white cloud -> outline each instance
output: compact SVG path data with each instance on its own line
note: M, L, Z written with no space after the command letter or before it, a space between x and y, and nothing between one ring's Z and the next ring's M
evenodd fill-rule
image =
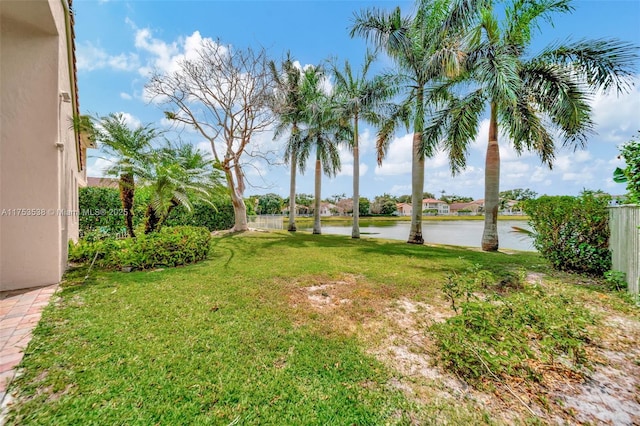
M142 123L138 118L131 114L126 112L121 112L118 114L122 114L125 124L131 129L135 129L143 125L142 124Z
M212 157L214 155L213 154L210 142L206 141L201 141L196 144L196 148L201 152L207 154L207 155Z
M447 155L444 151L439 151L432 157L425 160L426 173L429 173L430 170L441 168L449 165L449 160Z
M192 60L197 58L204 43L211 43L215 46L218 44L212 38L203 38L199 31L195 31L190 35L186 37L181 37L174 41L169 43L153 37L152 32L149 28L144 28L140 29L136 29L135 40L135 47L140 50L150 55L146 64L139 68L139 73L143 76L148 76L152 71L156 70L161 73L172 73L180 70L180 63L185 60ZM227 51L225 46L219 46L220 50Z
M134 98L129 94L124 92L123 92L120 93L120 98L124 99L125 100L130 100Z
M636 77L634 86L629 93L618 96L615 90L607 94L600 93L596 95L592 103L593 113L593 119L597 125L596 130L598 135L592 138L617 145L629 140L632 135L637 131L640 120L640 78Z
M353 175L353 162L349 163L343 163L342 166L341 171L337 173L337 176L345 176L352 177ZM365 176L368 170L368 165L364 163L360 163L359 168L359 175L360 177Z
M376 136L367 126L364 131L359 133L358 145L359 145L361 155L365 155L375 148Z
M388 176L395 175L410 174L412 165L411 153L412 145L412 134L407 134L401 137L396 137L390 144L386 155L381 166L377 166L375 170L376 175Z
M99 157L101 158L96 158L94 162L89 161L87 164L87 176L96 177L106 177L106 170L112 166L113 166L115 158L105 158Z
M390 192L391 195L403 195L410 194L412 190L411 185L393 185L389 192Z
M91 42L87 41L82 43L78 43L76 53L78 71L91 71L106 68L119 71L132 71L137 69L140 65L140 61L138 55L133 53L115 55L111 55L101 47L93 45Z

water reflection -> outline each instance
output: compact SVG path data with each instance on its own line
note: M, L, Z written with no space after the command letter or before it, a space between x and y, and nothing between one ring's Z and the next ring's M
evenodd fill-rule
M480 247L483 230L484 222L479 220L459 220L454 221L426 221L422 222L423 232L423 237L426 243L442 244L473 247ZM360 229L362 238L372 237L378 238L402 240L406 241L409 235L410 221L382 221L370 223L361 223ZM525 235L512 232L512 226L530 229L525 221L517 220L500 220L498 226L499 248L528 251L535 251L531 238ZM322 225L322 232L326 234L351 235L352 224L336 225ZM302 231L312 231L308 228L298 228Z

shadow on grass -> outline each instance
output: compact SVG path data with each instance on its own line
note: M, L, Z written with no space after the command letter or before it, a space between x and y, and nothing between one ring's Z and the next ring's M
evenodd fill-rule
M288 249L353 249L365 256L378 256L391 260L396 257L411 258L426 261L424 266L413 264L407 266L431 272L458 269L462 260L470 265L481 264L484 269L499 272L506 268L523 267L536 270L544 268L543 261L537 252L517 252L508 254L503 252L483 252L476 248L449 246L417 245L404 243L399 241L370 238L353 239L349 236L341 235L312 234L307 232L296 232L276 231L274 232L250 234L257 238L241 238L245 233L228 234L214 241L214 247L231 253L224 264L228 266L236 254L254 253L258 251L266 250L279 252ZM304 256L304 252L300 252L300 256ZM349 261L346 257L345 263Z

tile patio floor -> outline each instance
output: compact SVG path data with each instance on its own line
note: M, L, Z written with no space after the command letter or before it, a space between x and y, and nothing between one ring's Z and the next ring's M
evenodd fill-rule
M23 358L23 351L27 346L32 336L32 331L40 319L42 311L58 288L57 284L49 286L23 290L0 292L0 426L3 422L2 414L9 398L6 394L7 389L11 381L16 376L16 368Z

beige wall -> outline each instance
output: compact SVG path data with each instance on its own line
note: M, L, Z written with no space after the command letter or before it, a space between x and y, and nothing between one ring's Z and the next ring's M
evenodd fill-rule
M64 213L77 211L77 184L85 179L82 171L78 172L79 164L75 134L70 126L75 104L63 100L60 94L64 91L74 98L74 88L70 78L73 72L69 65L69 58L65 4L59 0L25 0L11 1L1 0L0 5L0 248L0 290L6 290L40 286L59 282L67 263L67 244L69 238L76 239L78 231L78 215Z

